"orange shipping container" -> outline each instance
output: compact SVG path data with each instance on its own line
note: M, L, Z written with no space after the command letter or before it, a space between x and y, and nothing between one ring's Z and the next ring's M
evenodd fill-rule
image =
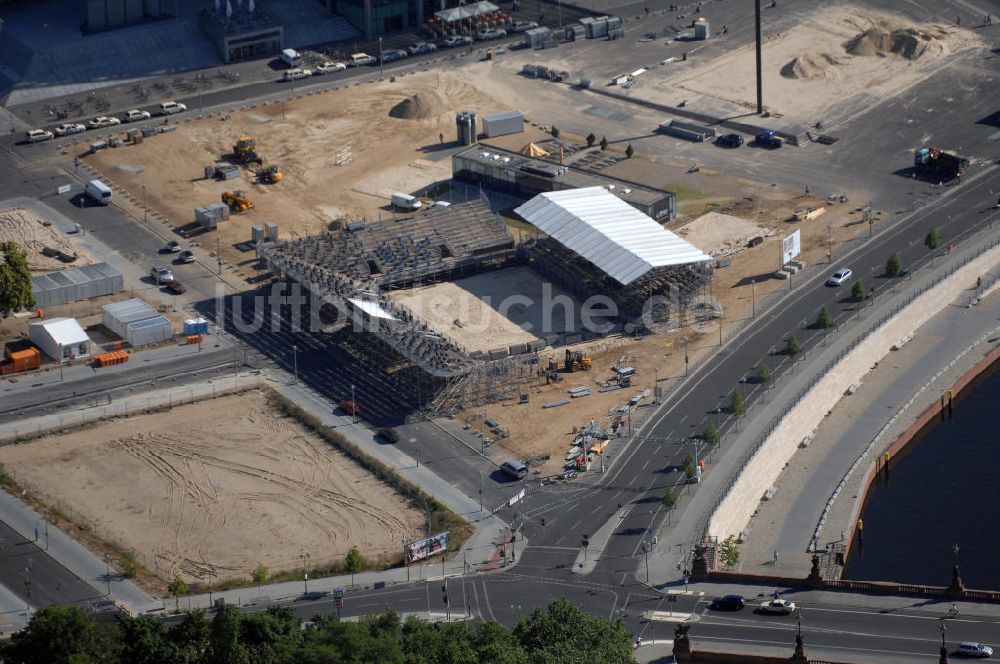
M3 365L2 370L2 374L9 374L38 369L41 363L41 358L40 353L36 347L7 353L8 358L8 362Z

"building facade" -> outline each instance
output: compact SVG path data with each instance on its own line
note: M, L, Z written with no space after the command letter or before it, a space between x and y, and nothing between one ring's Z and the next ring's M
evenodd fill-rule
M176 0L86 0L86 20L83 29L88 32L97 31L152 20L177 16Z

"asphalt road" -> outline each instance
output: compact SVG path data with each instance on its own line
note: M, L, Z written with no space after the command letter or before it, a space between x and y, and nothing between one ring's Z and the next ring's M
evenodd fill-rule
M662 471L679 463L689 448L679 442L702 429L710 418L725 427L726 416L714 413L741 384L751 402L759 395L759 386L739 382L764 358L771 362L779 380L788 359L771 354L791 332L808 348L822 333L802 328L826 304L838 321L848 319L859 305L844 300L847 291L823 288L824 270L807 280L794 279L791 294L776 307L763 313L714 362L695 374L682 395L661 410L609 473L565 485L555 485L530 495L519 509L519 519L531 544L515 569L468 579L464 592L451 591L452 609L511 624L517 616L546 603L552 596L565 596L597 615L624 618L630 628L648 638L671 638L672 623L646 623L639 617L644 610L672 610L699 616L691 635L738 647L774 643L792 647L794 620L753 615L721 616L703 612L702 598L683 594L674 602L635 581L643 537L655 531L663 514L657 510L661 494L680 480L675 473ZM881 273L887 256L895 251L910 270L928 257L921 240L932 225L948 243L989 222L988 208L997 200L991 188L998 146L984 138L996 129L979 124L996 100L967 85L967 73L943 72L931 81L857 121L837 146L775 152L705 153L722 167L747 167L747 175L795 187L828 173L830 181L864 185L880 192L876 205L897 220L916 207L919 211L903 223L880 222L870 243L846 256L838 249L831 269L845 264L876 293L887 284ZM871 661L917 661L936 652L938 619L937 615L805 606L807 643L833 652L848 647L870 653ZM272 333L244 336L241 340L287 369L299 369L315 389L338 400L346 397L352 385L375 404L373 419L391 422L412 405L408 398L384 393L384 386L345 373L345 368L357 366L321 336L292 331L285 321ZM969 175L990 171L943 197L940 189L905 177L913 146L928 139L961 147L979 160ZM444 614L440 582L349 594L344 613L353 616L390 605L400 610ZM88 211L86 224L129 260L144 261L161 240L111 211ZM0 161L0 194L37 195L50 192L58 177L50 169L13 162L5 155ZM591 534L619 511L619 505L632 507L605 549L595 571L583 578L570 573L585 534ZM474 496L474 462L449 463L441 442L429 448L426 463L434 463L436 471ZM1000 627L994 619L969 617L949 623L949 640L967 638L1000 643ZM273 92L278 83L263 83L201 96L203 106L240 102ZM333 611L330 600L295 605L302 616ZM14 150L27 156L52 154L56 146L32 146ZM740 25L741 9L736 10L731 25ZM292 343L302 346L302 353L289 352ZM944 89L952 93L951 102L941 98Z

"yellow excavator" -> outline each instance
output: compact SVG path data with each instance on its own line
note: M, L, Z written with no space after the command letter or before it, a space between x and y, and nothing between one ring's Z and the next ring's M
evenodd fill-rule
M254 137L248 135L240 136L233 149L233 154L237 161L245 166L250 164L257 163L262 164L263 161L256 150L256 142Z
M222 202L228 205L232 213L242 213L254 208L254 203L247 198L246 192L242 191L234 191L232 192L223 192L221 196Z
M585 355L581 352L571 351L567 348L564 363L564 371L570 373L580 371L589 371L592 367L591 357Z
M258 169L256 173L257 181L262 184L275 184L281 181L283 177L279 167L276 165L272 165Z

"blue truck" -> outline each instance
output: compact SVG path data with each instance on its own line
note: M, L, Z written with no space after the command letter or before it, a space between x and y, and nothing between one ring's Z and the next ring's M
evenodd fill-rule
M756 134L755 139L756 143L760 146L773 149L782 147L783 143L783 139L775 134L774 130L763 130Z

